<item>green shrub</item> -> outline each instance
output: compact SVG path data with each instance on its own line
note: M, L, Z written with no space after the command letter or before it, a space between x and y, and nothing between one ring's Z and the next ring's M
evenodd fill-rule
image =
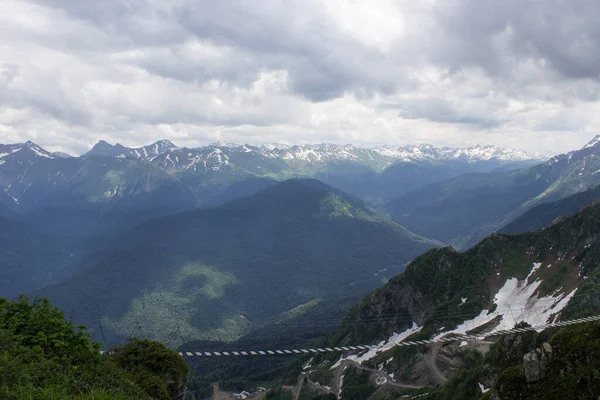
M188 366L181 356L174 351L159 343L144 339L133 338L125 346L113 348L109 353L115 359L118 365L132 374L145 392L154 398L169 399L173 397L185 387L190 374Z
M15 301L0 300L0 398L4 400L89 399L171 399L176 390L184 387L189 373L186 364L178 354L160 344L147 341L134 340L109 354L100 354L99 345L92 342L84 326L76 327L66 320L63 312L51 306L48 300L37 298L31 302L24 296Z

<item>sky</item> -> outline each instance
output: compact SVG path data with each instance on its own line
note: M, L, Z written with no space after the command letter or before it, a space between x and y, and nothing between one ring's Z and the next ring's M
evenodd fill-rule
M596 0L237 0L0 0L0 144L31 140L51 150L80 154L101 139L129 146L143 145L163 138L182 146L191 147L218 141L255 144L273 142L296 144L323 142L367 146L431 143L437 146L466 147L482 143L546 153L559 153L581 147L600 132L600 3Z

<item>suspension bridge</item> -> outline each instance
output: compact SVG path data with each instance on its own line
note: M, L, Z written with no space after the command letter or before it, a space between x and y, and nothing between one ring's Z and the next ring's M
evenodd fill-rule
M201 358L224 357L249 357L288 356L311 354L343 352L354 352L390 349L390 343L384 342L377 345L361 345L292 349L282 349L260 350L254 349L230 351L203 351L200 349L193 351L178 352L182 356L191 358L194 357ZM439 343L448 343L460 341L481 341L491 337L530 332L534 331L539 332L551 328L556 328L598 321L600 321L600 315L557 322L506 330L493 331L489 333L471 334L452 334L449 336L436 339L408 341L405 340L392 343L393 347L399 346L403 347L412 346L427 345Z

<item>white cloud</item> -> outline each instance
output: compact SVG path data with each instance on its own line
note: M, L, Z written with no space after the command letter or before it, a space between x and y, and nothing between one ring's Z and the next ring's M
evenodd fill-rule
M0 115L0 142L32 140L50 148L82 153L100 138L135 146L166 137L179 144L192 146L220 139L242 142L331 142L365 144L400 144L430 142L438 145L459 146L490 143L538 151L564 151L581 146L600 130L599 101L600 30L594 18L600 8L595 1L556 2L516 1L484 4L477 0L420 1L408 0L295 0L237 1L181 0L165 2L155 0L87 2L76 0L0 0Z

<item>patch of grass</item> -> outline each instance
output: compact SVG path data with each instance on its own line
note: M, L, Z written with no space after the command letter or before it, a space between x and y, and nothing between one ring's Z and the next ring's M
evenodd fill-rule
M524 279L529 273L533 267L533 263L528 260L524 257L524 251L519 247L509 247L506 251L504 255L505 259L503 260L502 267L502 272L505 278L514 277L520 279Z
M201 293L210 298L222 298L226 287L237 284L238 280L231 274L219 271L216 268L205 265L201 263L195 263L189 262L184 265L174 279L175 286L181 286L190 278L200 276L205 278L205 282L200 288Z
M300 316L304 314L311 309L318 305L321 301L321 299L317 298L306 303L302 304L283 314L283 318L288 319L295 318Z
M556 290L560 288L567 277L569 273L569 264L565 263L561 263L558 267L554 268L552 272L546 275L539 287L540 295L545 296L552 294Z

